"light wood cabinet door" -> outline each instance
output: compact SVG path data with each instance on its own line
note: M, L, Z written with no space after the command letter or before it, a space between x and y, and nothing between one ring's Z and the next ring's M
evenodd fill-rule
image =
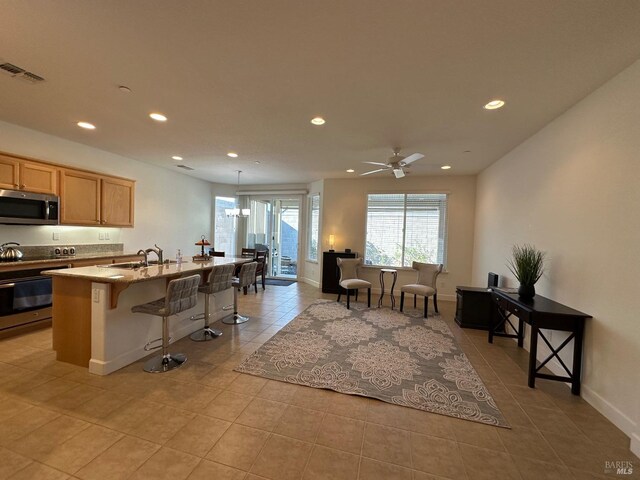
M100 225L101 176L85 172L69 170L61 170L60 175L61 219L61 224L82 225L91 225L95 226Z
M0 189L8 189L15 190L19 189L19 160L4 155L0 155Z
M29 162L20 162L19 189L31 192L56 194L58 189L58 169L49 165Z
M106 226L119 226L126 227L134 225L134 196L135 182L122 179L107 177L103 177L101 188L101 223Z

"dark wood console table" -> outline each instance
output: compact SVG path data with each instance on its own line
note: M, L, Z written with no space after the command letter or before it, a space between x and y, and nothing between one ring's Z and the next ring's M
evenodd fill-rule
M488 343L493 343L493 336L517 338L519 348L523 346L525 322L531 326L531 334L528 373L528 387L535 388L535 377L571 383L571 392L575 395L580 395L580 385L583 343L584 323L591 316L541 296L537 295L531 300L520 299L517 293L508 293L495 288L491 294L493 310L489 327ZM571 333L558 348L554 348L540 329L566 331ZM554 356L569 376L564 376L541 373L539 372ZM574 340L573 351L573 367L571 372L558 354L572 339ZM538 335L544 341L551 351L550 355L538 365L537 360L537 351ZM502 333L497 331L508 323L517 334ZM518 319L518 328L511 321L512 315Z

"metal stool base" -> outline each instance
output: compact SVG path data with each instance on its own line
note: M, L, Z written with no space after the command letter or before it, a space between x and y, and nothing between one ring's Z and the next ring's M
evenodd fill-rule
M154 357L146 362L144 366L144 371L151 373L161 373L169 371L179 367L186 362L187 358L184 354L168 354L165 356L160 356Z
M226 324L231 325L241 324L247 322L249 319L249 317L243 316L236 313L234 313L234 315L228 318L226 318L222 319L222 323Z
M206 327L191 334L190 337L191 341L201 342L213 340L215 338L220 336L224 333L219 330Z

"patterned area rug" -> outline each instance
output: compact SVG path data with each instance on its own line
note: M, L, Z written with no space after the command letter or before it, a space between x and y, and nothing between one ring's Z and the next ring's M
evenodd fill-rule
M236 371L285 382L378 399L390 403L487 424L510 428L484 384L464 353L457 344L447 324L438 317L422 318L421 312L401 313L385 308L367 308L362 304L353 304L350 311L344 305L328 300L319 300L304 311L238 366Z

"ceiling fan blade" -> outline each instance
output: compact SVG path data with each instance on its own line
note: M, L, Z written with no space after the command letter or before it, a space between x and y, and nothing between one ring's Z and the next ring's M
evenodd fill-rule
M375 170L367 172L360 174L362 176L368 175L380 172L386 171L389 169L378 169L376 170Z
M424 157L424 155L419 153L415 153L405 158L401 161L401 165L407 165L416 161L419 160Z
M373 165L382 166L387 166L387 164L385 163L375 162L365 161L361 162L364 163Z
M403 169L401 168L396 168L398 169L393 169L393 173L397 179L402 178L405 176L405 173Z

